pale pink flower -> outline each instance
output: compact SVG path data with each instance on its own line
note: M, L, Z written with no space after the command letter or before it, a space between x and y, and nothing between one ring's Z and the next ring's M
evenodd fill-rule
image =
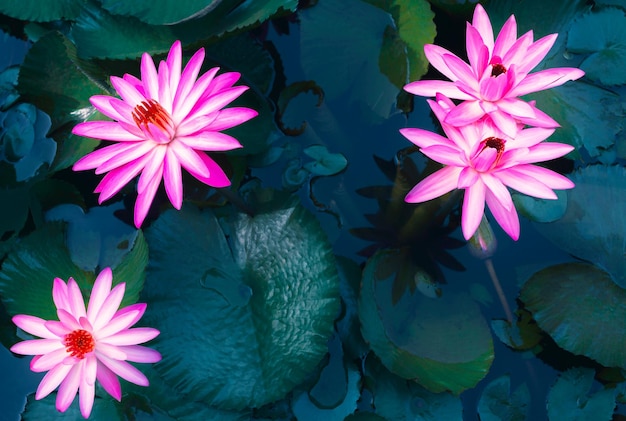
M552 68L533 73L529 73L546 55L555 42L558 34L551 34L533 42L533 32L530 31L518 38L516 21L513 15L506 21L494 43L494 36L489 17L481 5L477 4L474 12L472 24L467 23L466 36L466 47L469 64L442 47L429 44L423 48L430 64L452 81L427 80L417 81L407 84L404 89L416 95L433 97L439 92L450 98L465 100L446 117L446 124L460 126L471 123L488 114L499 129L511 137L516 133L516 121L533 126L550 128L559 127L557 122L531 104L520 100L519 96L561 85L570 80L578 79L585 74L582 70L575 68Z
M154 363L161 360L161 355L155 350L139 345L156 337L160 332L152 328L130 328L143 316L147 304L138 303L118 310L125 291L125 283L121 283L112 288L112 273L110 268L104 268L97 277L92 290L87 309L78 285L71 277L67 283L58 278L54 279L52 294L59 321L47 321L31 315L15 315L12 321L23 331L43 339L25 340L11 347L12 352L24 355L35 355L30 364L31 370L35 372L49 371L43 378L36 392L35 399L42 399L59 387L56 400L56 408L63 413L71 404L79 390L79 407L83 417L88 418L91 412L94 400L96 378L108 394L121 401L121 387L117 376L141 386L148 386L148 379L136 368L127 362Z
M436 161L442 163L444 167L419 182L407 195L405 201L415 203L424 202L443 195L455 189L465 189L462 210L462 231L466 240L473 235L480 224L486 202L494 217L507 234L515 240L519 238L520 225L516 210L507 186L525 194L544 199L557 199L553 189L568 189L575 186L569 179L548 169L531 164L561 157L574 149L571 145L551 142L541 142L553 133L554 129L544 128L531 128L519 130L514 137L509 137L496 127L490 118L486 117L465 126L457 127L444 123L447 115L456 109L452 101L442 95L437 95L437 101L428 100L430 107L442 124L446 137L418 128L403 128L400 132L418 147L423 154Z
M126 73L122 78L111 76L111 83L122 99L98 94L90 98L92 105L105 115L116 121L95 121L80 123L72 131L76 135L117 142L87 155L73 165L74 171L96 169L96 174L107 173L96 188L100 203L110 198L140 173L137 188L138 195L135 205L134 224L139 228L144 220L162 179L169 199L176 210L181 208L183 197L181 166L203 183L215 187L230 186L230 181L217 164L204 151L225 151L243 147L236 139L221 132L249 120L259 114L254 110L243 107L222 108L240 96L249 87L232 85L241 77L239 73L229 72L216 76L219 68L212 68L197 79L205 54L203 48L196 52L181 73L182 52L180 42L176 41L172 46L166 60L159 63L158 72L150 55L144 52L141 62L141 80Z

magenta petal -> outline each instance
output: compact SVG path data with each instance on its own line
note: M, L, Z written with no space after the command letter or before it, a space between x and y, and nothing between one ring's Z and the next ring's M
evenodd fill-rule
M124 346L120 347L127 355L127 361L142 363L155 363L161 361L162 357L160 353L156 350L139 345L132 345L128 346Z
M145 375L137 369L128 363L124 361L113 360L105 356L101 356L99 359L102 364L103 364L116 374L126 380L132 383L142 386L148 386L149 382Z
M123 308L115 313L115 314L109 323L98 331L98 339L104 339L121 331L128 328L136 323L143 315L147 306L145 303L138 303Z
M249 108L241 107L230 107L220 111L216 119L207 127L212 131L219 131L226 130L250 120L258 115L257 111Z
M435 145L419 149L422 153L433 160L445 165L458 166L460 167L465 165L465 161L463 159L463 153L458 148L445 145Z
M481 107L479 101L464 101L449 112L444 121L447 124L455 126L462 126L470 124L484 116L486 114Z
M478 180L480 176L478 171L471 167L464 167L460 173L457 185L457 189L465 189L475 184Z
M180 164L177 159L171 148L168 148L164 161L163 172L163 178L167 196L174 208L179 209L182 207L183 195L182 174Z
M53 368L44 376L39 385L36 392L35 398L38 400L42 399L49 395L52 391L56 389L59 385L66 377L70 371L75 366L71 365L60 364Z
M429 131L417 128L404 128L399 130L401 134L407 138L410 141L421 148L437 145L450 145L452 142L448 139L436 133Z
M570 189L576 186L574 183L566 177L548 169L535 165L523 164L525 165L519 165L515 167L515 171L534 178L552 189Z
M133 108L146 100L145 96L140 93L137 88L127 81L121 78L112 75L110 79L113 86L125 102Z
M199 155L202 160L204 164L209 170L209 177L204 177L197 174L191 173L195 178L208 185L213 187L220 188L229 186L231 183L227 176L218 164L214 161L209 156L202 152L200 152Z
M99 312L97 313L93 322L94 331L98 331L109 323L119 307L124 295L125 289L125 283L120 283L113 288L104 301Z
M476 90L478 86L475 75L471 67L466 63L455 55L451 54L443 54L443 59L446 64L455 77L450 80L461 80L465 83L469 85L473 90Z
M206 131L197 133L191 136L180 136L177 140L183 143L190 148L199 151L226 151L243 147L238 140L231 136L217 131Z
M497 106L503 113L509 114L518 118L524 118L533 119L535 116L535 109L526 102L518 99L510 98L506 98L508 99L503 99L497 102Z
M474 73L474 79L479 79L489 64L489 52L488 47L484 44L480 34L477 29L468 23L466 29L466 48L469 61Z
M114 360L126 360L126 355L121 348L110 344L102 340L98 340L96 351L96 354L99 358L103 355Z
M97 150L84 156L75 163L73 167L73 171L79 171L97 168L99 166L121 154L123 155L136 147L133 143L118 143Z
M160 183L162 175L165 156L168 149L168 145L158 145L152 149L151 153L138 181L137 186L137 193L141 195L148 185L157 179L157 185Z
M427 201L443 195L455 189L456 189L459 175L462 169L458 167L444 167L425 178L412 188L406 196L404 201L411 203L418 203Z
M145 189L138 193L134 209L134 220L135 226L139 229L143 223L158 189L163 173L163 166L162 161L154 177L150 178L145 187Z
M117 122L111 121L92 121L88 122L80 123L72 128L72 133L80 136L111 141L132 142L138 141L143 139L129 132Z
M200 99L187 118L194 118L201 115L207 115L221 109L236 99L247 90L250 89L246 86L236 86L224 91L219 92L206 98Z
M197 151L191 148L181 141L177 141L170 144L170 148L175 155L180 165L195 177L210 177L210 171L207 167L202 159L203 152Z
M430 97L435 97L438 92L449 98L464 100L472 100L476 98L460 90L454 82L434 80L421 80L419 81L412 82L404 86L404 90L415 95Z
M61 412L65 412L74 400L79 387L82 373L83 363L81 363L74 365L60 385L57 393L56 406L57 410Z
M517 121L511 116L499 110L497 110L490 113L489 114L493 122L499 130L500 130L506 135L511 138L515 138L519 129Z
M13 323L18 327L24 331L32 335L47 339L55 339L56 335L48 330L45 325L46 321L40 318L34 316L26 315L17 315L12 318Z
M499 33L495 41L492 56L496 56L502 58L507 52L515 42L517 39L517 28L516 21L514 15L511 15L504 24Z
M170 92L175 93L180 81L181 72L182 64L182 51L181 42L177 40L172 45L168 54L166 61L167 66L169 75L169 84Z
M53 339L35 339L22 341L17 343L10 348L11 351L17 354L24 355L37 355L46 354L62 348L63 346L59 338Z
M121 401L121 388L120 383L117 376L105 365L99 361L97 363L97 379L104 389L108 393L114 398L118 401Z
M570 80L576 80L584 75L584 71L576 68L552 68L529 74L509 93L509 96L522 96L530 93L548 89L561 85Z
M79 319L86 316L86 312L84 300L81 291L76 282L73 278L69 278L68 283L68 295L71 312L75 319Z
M542 61L554 44L557 38L558 34L554 33L543 37L532 44L527 50L523 60L518 67L518 71L524 73L528 73Z
M529 152L523 157L519 159L518 163L522 164L527 163L543 162L561 157L574 150L574 147L570 145L553 142L544 142L530 148Z
M79 407L81 414L85 419L89 418L93 407L95 395L95 384L86 382L84 377L82 378L80 383L79 390Z
M106 298L110 293L112 285L112 272L110 268L106 266L98 275L94 283L89 300L87 312L87 317L92 324L93 325L96 316L100 310Z
M99 111L106 116L114 120L122 120L129 123L133 122L132 115L133 108L120 99L118 98L105 95L95 95L89 98L92 105Z
M514 206L509 210L505 209L491 193L491 192L487 190L485 198L487 205L497 222L512 239L516 241L519 239L520 228L518 215Z
M424 47L424 52L426 57L432 66L440 72L450 80L455 81L458 79L454 72L449 68L444 59L444 55L454 55L453 53L446 49L437 45L431 44L425 44Z
M554 129L540 128L534 127L521 130L516 134L514 141L510 142L511 148L528 148L540 143L546 139L554 133ZM509 146L507 143L507 147Z
M527 195L543 199L556 199L557 197L555 193L547 186L536 179L521 172L516 171L515 167L506 170L494 173L495 177L508 186L518 191Z
M205 92L213 80L219 68L213 68L200 77L187 95L184 101L180 102L174 104L173 114L173 118L177 121L183 120L188 114Z
M69 309L68 293L67 284L63 280L59 278L55 278L53 281L53 286L52 291L53 301L57 309Z
M482 181L479 180L471 186L465 189L464 199L462 209L462 231L465 239L468 240L476 231L482 219L484 213L485 197L486 188Z
M489 48L490 52L493 51L494 43L493 31L491 23L489 17L484 9L481 4L477 4L474 11L472 23L472 26L475 27L480 34L483 41L485 45Z
M101 203L114 195L139 174L145 165L149 156L145 154L145 156L113 170L106 174L95 189L96 194L100 192L99 203Z
M160 332L158 330L151 328L140 328L128 329L117 333L103 340L108 344L117 346L134 345L140 344L148 341L158 336Z
M499 178L495 177L492 174L488 173L487 174L483 174L481 178L487 188L494 196L498 201L506 210L510 210L514 206L511 195L505 185L501 182Z

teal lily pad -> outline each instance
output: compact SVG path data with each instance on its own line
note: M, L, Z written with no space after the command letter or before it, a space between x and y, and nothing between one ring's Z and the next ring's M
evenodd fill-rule
M623 216L626 212L626 168L615 166L594 165L579 170L570 175L570 179L575 183L576 187L568 192L568 208L562 218L552 223L538 225L538 231L563 250L579 258L593 263L608 272L619 286L626 287L626 260L624 256L626 252L626 220Z
M328 176L337 174L345 169L348 163L344 155L337 153L330 153L326 147L322 145L312 145L303 150L304 154L314 159L314 161L305 163L304 168L314 175L321 176Z
M66 231L64 222L49 222L30 234L21 241L6 258L0 271L0 296L9 314L30 314L49 320L57 320L56 309L52 300L52 286L54 278L58 277L66 281L69 277L73 277L81 288L84 297L88 296L96 276L96 272L83 270L74 263L66 244ZM147 250L143 236L139 234L127 253L117 266L113 267L113 283L126 282L126 293L122 302L122 306L136 303L143 285L143 273L147 260Z
M587 77L606 85L620 85L626 83L626 75L623 70L626 66L626 16L623 9L612 7L607 7L583 15L573 23L567 37L567 49L573 53L588 54L581 64L580 68L585 71Z
M57 393L54 392L45 398L40 400L35 400L34 394L28 395L25 409L20 416L23 421L38 421L43 420L58 421L84 421L79 408L78 396L76 396L73 402L67 410L62 413L57 410L55 404ZM123 421L127 419L120 410L120 405L107 394L102 397L96 395L90 418L94 420Z
M519 298L542 330L552 337L558 346L574 354L588 357L607 367L617 367L626 368L626 350L623 345L623 339L626 335L626 327L623 322L626 318L626 291L614 283L606 272L592 265L585 263L566 263L549 267L534 274L523 286Z
M228 239L213 213L188 206L178 212L167 211L146 231L151 257L145 294L150 304L144 318L146 323L159 329L162 333L155 341L155 347L161 351L164 359L155 367L166 382L191 399L201 401L222 409L239 410L248 407L257 407L280 398L302 381L316 366L327 352L327 342L339 310L339 283L331 247L316 219L301 206L289 201L266 203L264 209L252 218L247 215L236 215L224 228L228 234Z
M102 7L114 15L133 16L144 22L155 25L170 25L178 23L203 16L217 7L224 0L213 0L208 2L205 0L197 0L181 2L170 0L137 0L130 2L122 2L114 0L101 0Z
M580 420L609 421L613 419L613 414L616 403L617 388L603 388L590 394L595 372L591 369L575 367L561 374L550 390L547 403L548 418L552 421L567 419Z
M482 393L478 406L478 411L481 421L498 421L502 420L513 421L524 421L527 419L530 402L530 393L526 383L522 384L513 392L511 391L510 376L504 375L493 380L486 386Z
M17 19L41 22L48 22L63 19L71 20L77 16L80 10L82 2L81 0L59 0L42 2L38 0L3 0L0 4L0 13Z
M556 190L557 200L535 198L523 194L513 193L512 197L516 208L521 214L535 222L547 223L556 221L562 217L565 213L567 208L567 191L563 190Z
M392 296L393 276L380 276L377 269L387 255L397 253L396 251L378 251L368 261L363 273L359 309L363 338L369 342L372 349L390 371L406 379L413 379L432 392L448 391L457 394L476 385L488 372L494 357L493 344L489 328L476 303L466 294L444 293L439 299L433 299L420 294L404 294L394 303Z

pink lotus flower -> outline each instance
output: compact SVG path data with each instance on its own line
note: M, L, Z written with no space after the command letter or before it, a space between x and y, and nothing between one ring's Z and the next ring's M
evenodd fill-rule
M462 231L466 240L473 236L480 223L486 202L494 217L503 229L516 241L519 237L520 226L517 213L507 186L528 195L544 199L557 199L553 189L568 189L574 187L573 183L565 177L545 168L531 164L561 157L575 148L569 145L551 142L540 143L553 133L554 129L542 128L531 128L519 130L514 137L509 137L500 130L488 116L463 127L455 127L444 122L447 116L461 106L455 107L451 100L442 95L437 95L436 101L429 100L429 105L442 124L446 137L419 128L408 128L399 130L406 138L419 147L423 154L436 161L442 163L444 167L419 182L405 197L405 201L415 203L424 202L443 195L457 188L465 190L462 211Z
M529 31L517 39L517 25L513 15L506 21L494 42L493 30L488 16L481 4L476 4L472 24L467 23L466 36L466 47L470 65L442 47L430 44L423 47L430 64L452 81L424 80L410 83L405 86L405 90L416 95L433 97L439 92L450 98L465 100L446 117L445 123L456 126L460 126L474 122L488 114L499 129L509 136L515 136L517 122L537 127L554 128L560 125L533 105L516 98L523 95L557 86L583 76L585 72L576 68L555 68L529 73L546 55L556 40L558 34L551 34L533 42L533 32Z
M73 165L75 171L95 169L97 174L107 173L96 188L100 204L114 195L141 172L137 186L138 195L135 205L134 223L139 229L146 216L162 178L169 200L176 209L180 209L183 197L181 166L203 183L215 187L230 186L230 181L220 167L204 151L225 151L243 147L236 139L220 132L249 120L259 114L252 109L241 107L222 108L240 96L249 87L232 85L240 78L240 73L230 72L215 76L220 68L212 68L196 80L204 59L204 48L195 53L181 73L181 43L177 40L171 48L166 61L161 61L157 70L149 54L143 53L141 64L141 80L126 73L122 78L111 76L111 83L122 99L98 94L89 99L95 108L114 121L96 121L80 123L71 132L77 135L117 142L88 154Z
M94 401L96 378L109 394L119 401L121 400L121 388L117 375L140 386L148 386L148 379L137 369L127 362L153 363L161 360L161 355L156 351L138 344L151 340L159 334L158 330L151 328L130 328L143 316L147 304L134 304L118 310L125 291L125 283L121 283L112 288L112 273L110 268L105 268L95 279L87 310L78 284L70 277L67 283L58 278L54 279L52 294L60 321L47 321L31 315L15 315L12 321L25 332L43 338L20 342L11 347L12 352L24 355L35 355L31 362L31 370L35 372L48 371L40 383L35 396L38 400L44 398L59 386L55 407L63 413L71 404L78 390L81 415L87 419L90 415Z

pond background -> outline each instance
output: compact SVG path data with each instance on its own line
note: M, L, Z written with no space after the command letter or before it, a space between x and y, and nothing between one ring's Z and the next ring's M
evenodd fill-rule
M320 0L316 5L300 4L297 14L280 13L276 21L258 26L250 8L242 7L240 15L228 15L233 28L238 26L231 20L240 19L251 27L231 37L223 35L206 41L201 34L196 41L185 43L185 58L202 45L206 46L209 57L231 70L242 71L244 78L241 83L253 84L254 95L244 98L243 103L269 115L260 116L261 123L253 129L243 129L235 135L245 146L243 154L228 155L235 187L240 189L240 195L253 204L262 203L267 194L266 188L291 191L308 213L287 228L295 231L299 239L301 226L303 242L312 241L312 250L328 248L333 254L350 259L339 264L342 268L334 286L322 285L328 294L335 290L334 310L313 303L308 317L318 318L309 324L314 333L301 343L297 341L293 348L302 354L285 362L285 372L265 373L261 383L267 382L265 396L271 396L286 388L275 404L265 402L254 411L240 401L246 399L255 400L243 393L235 404L218 392L206 391L201 399L189 395L185 385L173 388L178 394L162 405L160 394L170 393L170 388L187 375L192 383L203 376L206 383L211 383L211 373L228 377L231 369L221 365L221 360L232 352L234 358L247 352L245 347L214 351L215 346L200 335L183 336L182 356L167 354L162 349L177 349L166 338L178 339L178 332L159 326L161 337L153 342L166 358L182 360L180 370L173 376L169 371L165 378L174 382L166 385L154 384L143 391L122 381L123 392L128 392L119 408L106 395L97 400L92 419L109 419L112 414L124 420L123 411L134 414L140 419L207 419L208 414L214 419L343 419L359 409L353 419L375 419L373 413L385 419L464 419L469 420L480 419L573 419L578 416L589 419L610 419L617 404L615 419L622 419L624 412L620 406L624 384L621 369L626 366L626 349L623 338L614 332L624 332L624 297L621 291L623 273L618 258L624 256L623 225L619 221L624 209L623 133L620 119L625 114L620 97L623 81L602 79L592 65L584 81L570 83L584 88L555 88L556 94L538 98L538 105L561 123L563 128L557 130L559 141L574 144L578 151L567 158L551 164L552 168L571 175L575 170L578 194L563 195L556 205L536 205L532 202L517 202L527 216L537 221L557 221L550 224L531 222L527 217L521 216L521 236L517 243L508 238L496 224L492 224L498 248L491 259L508 304L514 312L518 309L520 291L527 280L541 270L559 263L578 261L571 253L608 271L618 287L614 319L608 320L600 316L594 317L594 305L599 309L607 306L580 285L581 297L570 298L580 301L581 313L588 322L587 330L579 334L581 343L593 337L601 355L586 353L583 346L566 350L559 348L549 336L555 332L542 332L521 322L517 327L523 338L523 345L515 351L515 328L510 331L492 322L506 320L506 315L496 293L484 261L473 256L466 246L446 250L455 262L464 267L464 271L452 270L434 260L429 252L437 248L443 235L427 234L400 246L394 242L394 230L388 231L387 236L379 233L368 241L356 237L354 229L373 226L366 215L375 213L387 203L382 197L367 197L356 192L372 186L392 186L394 181L385 176L380 167L395 168L394 159L398 153L412 145L397 131L404 127L416 127L436 131L425 99L404 94L392 81L403 75L407 78L412 66L419 67L417 55L406 53L408 47L396 39L400 35L398 14L411 17L410 3L434 9L436 35L435 42L463 55L465 21L470 19L474 5L470 2L460 6L440 1L431 6L426 2L379 1L375 6L358 0L343 1L339 4ZM0 290L4 306L10 314L21 306L37 306L51 298L51 278L43 274L51 272L66 279L69 268L58 268L41 256L46 254L46 236L63 238L74 263L86 273L92 273L105 262L122 263L141 240L134 228L121 222L115 215L128 222L135 194L132 186L105 203L100 211L92 210L96 204L95 195L91 193L98 179L91 172L73 173L67 166L86 152L75 146L79 140L68 138L67 127L84 114L85 101L95 88L86 84L79 89L71 91L77 103L49 108L52 115L52 129L49 135L58 145L53 163L44 154L32 153L42 158L31 165L32 174L24 181L5 181L3 201L3 262L25 262L25 256L32 257L33 261L48 265L38 279L31 284L3 267ZM443 371L447 380L441 383L436 379L421 385L431 389L451 381L459 396L445 392L434 394L412 382L388 371L390 358L382 358L382 364L360 335L360 324L372 321L359 313L365 299L359 296L359 285L372 285L373 280L380 281L380 290L373 287L383 320L383 331L391 345L409 350L418 365L423 364L424 370L435 370L426 362L419 362L425 351L410 344L398 344L398 339L407 336L406 325L421 327L417 315L407 310L428 302L459 296L459 308L437 308L435 317L426 321L435 326L425 332L453 329L464 315L455 316L460 310L470 308L472 316L466 327L476 330L476 337L486 338L486 344L468 344L466 340L456 341L450 335L439 338L442 355L452 351L457 361L473 363L473 359L463 357L477 352L476 348L493 348L487 370L478 374L466 367L470 374L460 373L459 378L470 377L471 388L454 384L455 370ZM187 196L189 205L178 214L168 209L161 192L145 227L150 260L142 265L137 264L137 271L143 274L135 289L142 290L140 302L148 302L147 319L153 321L164 317L168 310L158 307L159 293L169 291L185 304L189 299L190 317L201 317L190 296L173 292L183 280L198 276L193 267L166 260L169 253L176 256L176 246L166 247L170 238L183 235L172 226L204 227L210 219L208 211L192 210L195 205L214 209L228 238L235 238L237 230L247 233L237 208L227 204L223 198L192 183ZM574 28L580 28L587 18L612 20L623 18L625 5L582 2L557 2L551 12L538 13L545 6L538 1L493 1L484 3L497 32L505 18L514 12L518 18L520 34L531 28L535 29L535 38L557 31L560 38L546 61L552 66L580 66L592 57L597 63L603 56L589 47L572 52L565 44L568 32ZM29 19L13 19L0 15L1 28L16 35L26 33L43 44L50 29L58 29L63 34L70 34L84 56L101 71L119 75L125 72L138 72L137 60L110 60L106 55L91 57L84 50L89 41L80 17L59 22L24 25ZM0 420L18 420L26 402L26 395L34 392L41 376L28 370L29 358L16 358L4 347L0 352ZM52 83L43 81L39 85L31 80L19 80L19 94L44 110L51 99L61 101L62 95L49 95ZM218 280L203 278L199 281L212 295L203 303L218 302L237 307L238 300L246 300L239 294L247 289L233 290ZM42 187L58 200L37 193L30 195L40 201L39 209L30 202L24 207L16 206L25 213L23 220L6 209L9 203L21 204L18 193L50 180L58 180L68 184L49 184ZM272 219L273 212L293 203L279 194L257 209L271 216L256 229L270 233L275 222L279 228L284 221L280 218ZM430 264L430 271L402 261L397 266L381 259L407 247L414 247L426 256L419 264ZM410 286L413 276L401 275L395 282L410 282L396 303L390 297L395 272L405 264L427 277ZM31 396L24 419L52 418L58 414L54 409L54 395L36 404ZM22 61L20 56L31 44L17 42L6 34L0 47L9 52L8 57L17 58L4 64L16 70ZM306 280L292 280L306 298L309 283L318 283L319 274L328 272L326 257L321 256L319 261L311 263L311 272ZM609 34L604 37L616 40L610 48L608 40L601 46L621 57L626 41L621 34ZM7 347L15 342L15 332L6 313L3 317L2 343ZM168 32L144 49L154 55L162 52L172 33ZM602 208L585 219L578 214L567 219L565 209L588 209L595 206ZM583 282L587 282L604 291L601 276L583 269ZM254 381L233 373L231 387L247 390ZM591 199L583 193L599 188L599 184L608 189L603 196L612 199L603 202ZM204 372L194 363L186 362L185 355L203 355L206 361L212 361ZM419 153L411 153L410 158L421 176L429 164ZM378 254L368 261L357 253L374 242L379 245ZM622 364L602 365L603 351L616 354ZM274 15L280 2L273 1L257 16L265 18ZM377 277L360 271L366 263L390 275ZM58 232L50 228L51 220L63 220L71 227ZM79 419L76 401L65 415L59 415L60 419ZM128 240L127 249L115 254L108 250L122 239ZM561 282L566 270L557 269L548 275L550 282ZM274 304L272 317L289 317L290 306L283 314L279 304ZM108 13L95 2L88 3L94 16ZM302 357L309 373L296 373L297 357ZM610 62L599 65L614 71L622 69L621 62ZM456 240L444 244L457 244L463 237L457 228L448 235ZM308 149L312 145L322 145L325 149L321 158ZM47 64L43 69L50 69L55 56L33 58ZM76 213L76 208L56 207L70 204L83 208L92 219ZM268 135L248 147L245 137L258 137L259 132ZM45 150L46 140L34 142L32 151ZM180 279L164 284L167 273L179 273ZM285 249L278 249L277 254L288 255L294 243L287 241ZM390 189L370 189L370 196L388 194ZM73 120L61 116L59 109L78 111L72 114ZM211 317L220 323L218 311L202 309ZM418 220L423 223L434 217L436 212L432 210ZM2 73L9 81L5 92L13 92L9 71ZM16 164L6 159L6 152L2 176L7 179L6 167ZM320 237L314 221L318 221L329 245ZM273 387L272 382L289 384L290 380L296 383L291 387ZM586 180L584 167L599 172ZM95 250L89 249L94 241L93 232L97 232L99 243ZM600 328L606 324L614 326L614 331L605 334ZM405 72L398 75L388 68L401 68L404 59ZM423 78L439 78L438 73L431 69ZM185 321L172 316L171 325L184 325ZM398 43L399 49L384 49L387 42ZM426 30L413 27L414 32L427 38ZM458 219L458 213L453 212L446 221L452 223ZM230 218L239 218L240 225L227 225ZM287 9L296 10L295 2L284 2ZM43 292L31 300L35 285ZM570 237L559 237L554 231L570 233ZM250 285L250 277L234 285ZM552 406L552 417L548 417L547 402ZM80 244L86 248L83 254L77 255ZM584 386L595 378L591 391ZM409 213L415 205L402 204ZM384 34L388 25L397 32ZM194 242L193 233L187 232L189 242ZM254 273L260 277L271 276L266 272ZM301 133L297 129L303 122L307 122ZM327 342L329 355L320 344ZM12 105L6 100L3 113ZM81 238L81 228L90 235ZM22 238L31 238L27 248ZM292 345L284 345L275 351L282 351ZM150 408L155 412L151 417L145 412ZM395 178L396 185L402 185L401 178ZM114 49L118 38L110 41ZM506 384L507 376L510 380L510 392ZM232 44L222 44L230 40L238 40ZM343 311L338 315L340 299ZM510 332L509 341L502 332ZM42 96L38 97L37 87L41 89ZM606 23L607 28L620 27ZM445 318L447 311L452 315L450 319ZM69 62L76 63L70 53ZM36 81L34 72L28 77ZM587 115L586 119L579 118L581 113ZM246 148L255 152L246 155ZM43 132L38 140L47 138ZM384 394L383 389L396 392ZM59 81L58 76L52 75L55 82ZM348 164L342 166L342 156ZM569 314L559 315L567 320ZM152 374L160 372L156 366ZM41 248L30 246L41 243ZM289 260L288 265L299 265ZM115 237L108 242L107 235ZM350 292L349 285L357 289ZM581 407L579 401L588 403ZM180 255L188 251L183 248Z

